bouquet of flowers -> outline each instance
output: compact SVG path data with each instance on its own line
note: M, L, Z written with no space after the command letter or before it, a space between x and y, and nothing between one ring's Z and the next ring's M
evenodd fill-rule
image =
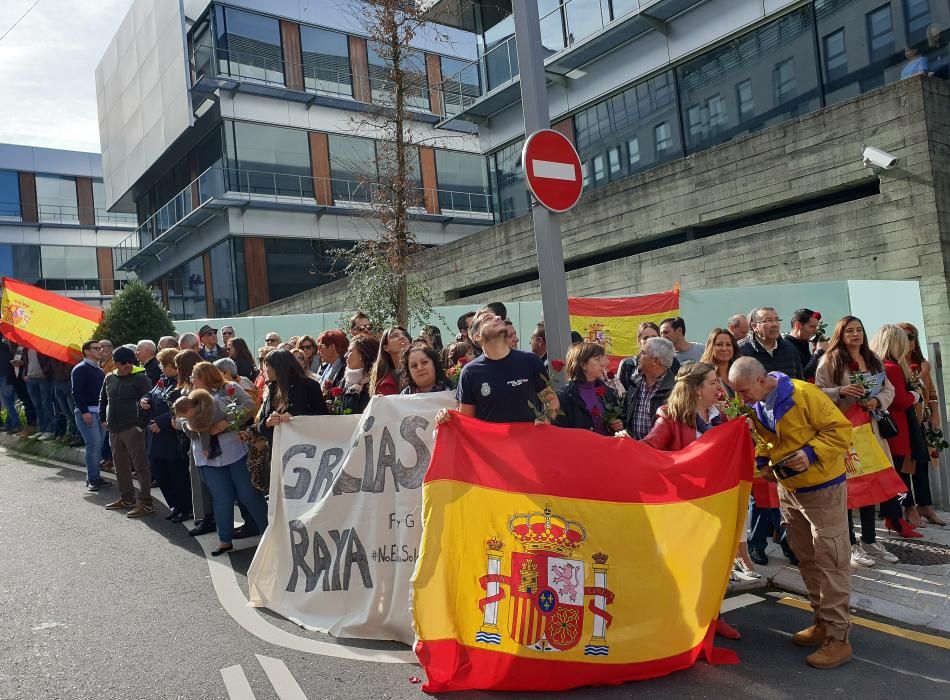
M864 391L864 395L861 400L867 399L870 395L870 391L875 385L873 378L867 373L860 372L859 366L857 362L851 361L849 365L850 376L849 380L851 385L861 387Z
M457 362L446 370L446 380L452 389L457 388L463 366L467 363L466 357L461 357Z
M230 432L239 432L247 416L248 411L237 402L236 397L236 390L233 384L227 384L225 391L228 398L224 409L225 417L228 422L228 426L227 430Z
M814 343L827 342L829 339L827 335L827 322L822 320L822 316L819 312L815 311L812 315L813 318L819 321L819 322L812 340Z
M344 408L344 389L337 386L329 389L330 400L328 402L328 407L332 415L348 415L353 413L352 409L348 408Z
M550 422L559 416L565 415L560 409L553 409L546 400L553 391L553 377L560 378L560 373L563 371L565 364L563 360L554 359L550 361L551 372L550 376L543 378L547 387L537 394L540 401L540 408L532 401L528 401L537 421Z
M752 420L754 413L752 407L746 404L737 396L724 403L724 412L728 419L741 418L747 420L749 425L752 439L757 449L766 450L772 448L773 444L767 441L758 433Z
M939 455L939 453L950 446L944 436L941 428L932 426L928 424L925 427L925 438L932 457Z

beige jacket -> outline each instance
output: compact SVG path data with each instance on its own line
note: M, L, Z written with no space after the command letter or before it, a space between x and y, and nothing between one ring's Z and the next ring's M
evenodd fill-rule
M844 415L858 402L856 398L840 395L840 388L851 383L847 374L836 378L832 377L830 367L823 355L816 370L815 383L836 405ZM893 384L885 377L884 383L877 397L882 409L886 410L893 401L895 393ZM887 441L881 438L876 421L872 419L870 423L874 434L879 444L891 463L893 462Z

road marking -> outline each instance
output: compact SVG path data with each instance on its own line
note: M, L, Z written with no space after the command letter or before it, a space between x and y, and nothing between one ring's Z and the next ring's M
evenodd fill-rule
M540 160L535 159L531 161L534 176L536 177L569 181L577 181L577 176L573 163L568 163Z
M263 668L275 690L279 700L307 700L306 696L283 661L269 657L256 654L257 659Z
M347 646L337 643L302 637L290 633L267 622L256 608L252 607L238 584L237 577L232 567L210 555L215 545L214 538L195 537L205 555L215 593L220 603L230 617L248 632L266 643L300 652L351 660L395 664L409 663L414 664L418 663L413 650L378 650ZM20 455L3 448L14 457L65 468L84 474L86 469L71 464L29 455ZM156 488L152 498L168 507ZM114 475L103 472L103 476L115 481ZM190 524L182 523L182 527L188 528Z
M852 624L864 627L895 636L945 649L950 649L950 639L912 630L855 616L849 616ZM811 612L812 608L810 604L804 601L788 597L782 597L778 602L788 606Z
M720 614L727 613L737 609L765 601L765 598L750 594L741 594L741 595L725 598L722 603L720 609Z
M220 671L223 680L227 689L230 700L256 700L245 673L240 665L236 665L225 668Z

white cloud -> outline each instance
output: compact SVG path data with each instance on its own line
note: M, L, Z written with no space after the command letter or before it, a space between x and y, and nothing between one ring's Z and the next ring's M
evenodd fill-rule
M0 102L0 142L84 151L100 151L94 74L96 66L133 0L40 0L39 4L0 42L0 84L2 91ZM34 0L1 0L0 5L0 34L7 30L30 6Z

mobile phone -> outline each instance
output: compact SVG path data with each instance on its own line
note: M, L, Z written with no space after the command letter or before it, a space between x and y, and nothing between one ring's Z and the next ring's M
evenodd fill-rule
M787 461L790 456L788 456L772 465L772 470L779 479L788 479L801 473L787 466Z

